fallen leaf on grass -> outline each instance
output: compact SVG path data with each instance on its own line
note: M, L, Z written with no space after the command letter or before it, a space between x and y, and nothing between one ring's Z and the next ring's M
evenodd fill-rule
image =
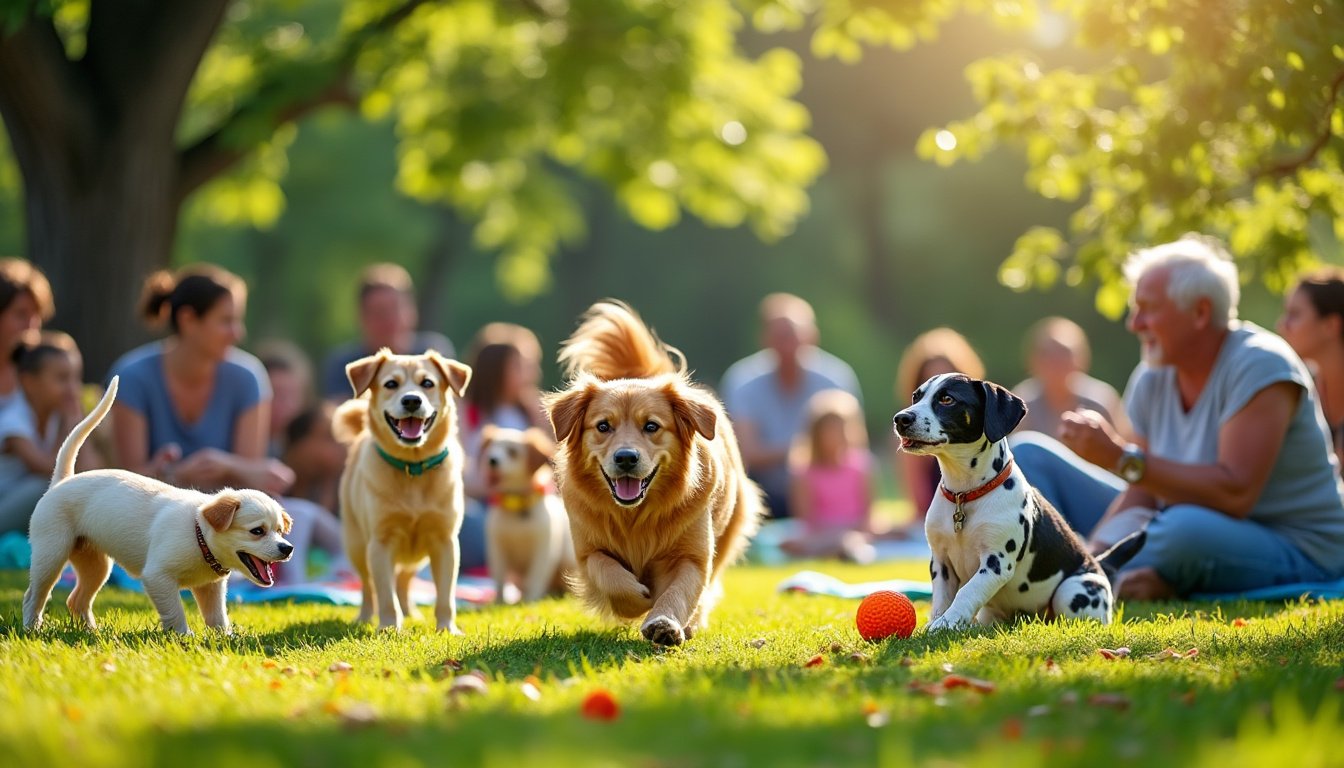
M861 710L865 716L873 714L882 711L880 707L873 699L865 699L862 705Z
M869 655L859 652L854 652L847 657L850 661L862 664L867 663L870 659Z
M1177 698L1183 704L1187 706L1193 706L1196 701L1196 693L1192 688Z
M1007 741L1020 741L1023 734L1023 726L1021 721L1015 718L1012 718L1003 722L1000 728L1000 734L1003 739Z
M117 670L115 663L109 660L102 663L100 666L101 671L108 674L116 672Z
M903 656L898 663L900 667L910 667L915 663L913 657L907 654Z
M286 676L292 676L297 675L298 671L295 667L291 666L286 666L280 670L280 673Z
M1334 687L1336 691L1344 691L1344 677L1339 677L1335 682Z
M1098 653L1105 659L1111 660L1128 658L1131 654L1131 649L1123 646L1115 649L1099 648Z
M271 659L267 659L262 662L262 667L266 669L273 669L279 667L278 663Z
M889 714L883 711L877 711L866 715L865 720L868 726L875 729L883 727L889 723L890 719Z
M1127 695L1116 693L1096 693L1088 696L1088 703L1094 706L1103 707L1123 711L1128 710L1132 703L1131 699Z
M283 686L283 682L278 679L274 679L269 682L269 687L273 690L280 690Z
M910 690L937 697L943 695L948 691L960 688L967 688L982 694L992 693L997 689L994 683L988 681L955 674L948 674L941 681L931 682L912 681L908 686Z
M1238 617L1232 621L1231 625L1238 628L1247 626L1248 622L1243 618Z
M1054 657L1049 657L1045 660L1044 669L1047 675L1060 675L1061 671L1059 667L1053 658Z
M809 659L803 666L806 668L810 668L819 667L825 665L826 661L825 657L819 654Z
M1178 651L1170 647L1156 653L1145 656L1144 659L1159 661L1192 659L1198 656L1199 652L1197 648L1191 648L1184 652Z
M344 661L335 661L328 668L328 672L333 673L347 673L353 670L353 665Z
M456 672L463 669L463 663L459 660L450 658L441 663L444 669Z
M488 688L487 682L481 677L474 674L468 674L454 678L449 687L449 695L455 697L466 694L482 694L487 692Z
M581 705L581 712L584 717L594 720L611 721L619 717L620 711L619 705L613 695L605 690L599 689L588 694L584 699Z
M349 729L355 729L367 727L377 722L378 718L377 712L370 704L363 702L352 702L340 708L338 714L343 724Z
M749 642L750 646L756 649L760 649L767 644L767 640L764 638L758 638Z
M84 716L82 710L74 705L66 704L63 709L63 712L66 718L72 722L76 723L81 722Z
M1040 717L1048 715L1052 712L1051 706L1042 704L1034 706L1028 709L1026 713L1028 717Z
M520 686L520 690L525 697L534 702L540 701L541 697L541 692L537 686L530 682L523 682Z

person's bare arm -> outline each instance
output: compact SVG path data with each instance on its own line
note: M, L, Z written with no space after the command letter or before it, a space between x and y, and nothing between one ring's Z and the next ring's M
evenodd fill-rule
M56 458L55 453L48 454L29 439L18 436L11 436L4 439L0 450L15 457L20 460L28 472L35 475L50 477L53 472Z
M167 467L180 458L180 451L176 445L171 444L163 447L153 456L149 455L149 437L148 424L143 414L129 407L115 403L111 410L112 436L112 466L150 477L167 480Z
M1219 434L1217 461L1212 464L1188 464L1152 456L1147 456L1145 473L1136 485L1153 497L1159 498L1168 504L1187 503L1218 510L1234 518L1247 518L1260 496L1281 450L1283 442L1302 393L1299 385L1286 381L1273 384L1261 390L1239 411L1224 423ZM1123 452L1124 442L1114 430L1094 413L1066 414L1061 436L1066 444L1085 460L1109 470L1115 467Z
M734 428L744 463L749 470L757 471L771 468L784 464L787 460L789 452L788 446L775 449L771 449L763 445L754 424L744 420L739 422L734 422Z

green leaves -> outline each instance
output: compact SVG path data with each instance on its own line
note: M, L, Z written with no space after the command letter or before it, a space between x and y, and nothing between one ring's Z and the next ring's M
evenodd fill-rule
M1344 25L1344 3L1288 4L1211 4L1185 0L1102 3L1074 0L1058 3L1074 25L1076 46L1097 63L1086 69L1046 66L1026 56L1003 56L973 64L966 72L980 109L973 117L928 130L918 143L919 155L940 164L976 159L986 148L1003 142L1020 148L1028 163L1025 184L1043 198L1083 201L1071 219L1068 240L1079 245L1070 260L1058 240L1033 229L1020 239L999 275L1011 288L1052 284L1061 272L1099 281L1098 306L1115 317L1124 309L1118 266L1132 250L1195 230L1223 237L1242 266L1244 277L1280 286L1323 252L1339 252L1344 227L1330 224L1344 219L1339 139L1344 136L1344 109L1339 92L1344 81L1344 50L1333 40Z

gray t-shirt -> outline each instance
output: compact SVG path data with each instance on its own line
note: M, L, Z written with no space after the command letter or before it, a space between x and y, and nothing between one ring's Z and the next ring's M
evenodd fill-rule
M0 406L0 489L4 489L11 483L31 474L26 464L17 456L3 450L3 443L10 437L23 438L45 452L54 453L59 444L59 414L52 412L44 429L39 431L36 414L20 390L15 397Z
M1035 378L1028 378L1013 388L1013 392L1023 399L1028 409L1027 413L1016 429L1020 431L1038 431L1054 437L1061 423L1062 412L1054 410L1046 400L1041 386ZM1077 371L1070 381L1070 388L1077 397L1078 407L1090 409L1099 412L1109 421L1114 423L1120 401L1120 395L1107 383Z
M799 355L804 374L800 387L789 393L780 389L776 375L777 361L774 351L762 350L733 364L724 375L720 389L726 409L734 423L750 423L765 449L780 449L791 445L795 437L805 426L808 400L816 393L828 389L843 389L862 401L857 378L850 366L835 356L815 347ZM787 492L789 477L787 464L782 463L767 470L751 473L768 492L778 494Z
M1188 412L1182 406L1173 368L1165 367L1149 368L1141 364L1132 377L1124 399L1136 433L1147 440L1151 455L1189 464L1215 464L1221 427L1265 387L1287 380L1301 387L1303 391L1271 473L1248 518L1282 535L1322 568L1336 574L1344 572L1344 486L1312 378L1303 363L1282 338L1250 323L1233 323L1202 393Z

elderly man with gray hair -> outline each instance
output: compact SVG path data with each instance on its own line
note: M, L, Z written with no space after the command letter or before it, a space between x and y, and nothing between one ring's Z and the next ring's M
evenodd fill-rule
M1132 289L1128 326L1141 342L1142 358L1128 385L1124 402L1137 439L1129 444L1097 413L1084 410L1065 413L1056 440L1033 432L1014 437L1013 453L1028 478L1099 551L1140 527L1147 526L1147 544L1117 577L1116 590L1123 599L1167 599L1199 593L1233 593L1282 584L1330 580L1344 575L1344 487L1310 372L1282 338L1253 324L1236 320L1240 286L1235 265L1216 241L1195 235L1134 253L1124 267Z

